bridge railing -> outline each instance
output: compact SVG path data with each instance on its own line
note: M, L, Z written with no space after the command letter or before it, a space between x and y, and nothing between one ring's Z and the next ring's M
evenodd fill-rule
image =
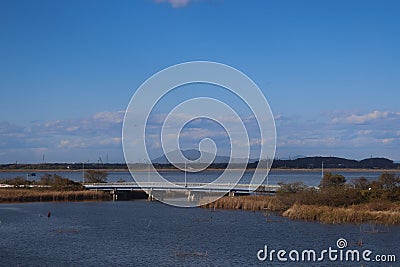
M226 191L230 190L255 191L260 188L260 186L251 184L238 184L234 185L230 183L174 183L144 182L139 184L135 182L124 182L120 183L87 183L83 185L89 189L100 189L113 188L118 189L118 188L153 189L169 189L171 190L176 189L180 190L184 189L197 190L222 190ZM270 191L275 191L281 186L277 185L262 185L263 190Z

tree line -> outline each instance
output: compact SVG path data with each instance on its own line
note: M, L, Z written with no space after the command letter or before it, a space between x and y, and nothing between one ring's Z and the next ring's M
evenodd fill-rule
M372 203L382 205L388 202L393 203L400 202L400 176L393 173L386 172L381 174L378 180L371 181L363 177L353 180L348 183L346 179L343 175L330 173L325 173L318 188L305 186L303 182L285 183L278 183L282 187L277 191L277 196L283 201L291 205L295 203L310 205L324 205L338 207L343 207L366 203Z
M25 188L34 187L44 189L61 190L71 191L84 190L85 188L82 183L74 181L57 174L52 174L46 173L41 175L40 179L36 181L27 179L22 177L14 177L16 178L2 180L0 183L10 185L16 188ZM85 183L106 183L108 176L108 172L103 170L88 170L84 172Z

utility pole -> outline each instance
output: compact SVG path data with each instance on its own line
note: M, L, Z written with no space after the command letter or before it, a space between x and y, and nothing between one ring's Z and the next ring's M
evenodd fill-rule
M266 184L266 189L269 193L269 171L270 169L268 168L269 166L269 160L268 156L266 162L267 166L267 171Z
M85 174L84 167L84 162L82 162L82 181L84 185L85 181L84 174Z
M186 164L186 160L185 158L185 163L184 168L185 166L184 172L185 186L186 188L187 186L187 173L186 169L187 165L186 167L187 162Z

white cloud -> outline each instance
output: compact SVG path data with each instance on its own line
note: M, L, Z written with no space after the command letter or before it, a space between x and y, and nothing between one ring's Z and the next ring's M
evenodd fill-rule
M62 149L73 149L77 148L82 149L86 149L92 146L91 145L92 140L91 140L84 138L73 138L71 139L64 139L60 140L58 145L57 148Z
M78 126L74 125L76 126L71 126L66 128L66 131L71 132L76 131L80 129L80 126Z
M193 2L193 0L153 0L157 3L169 3L172 7L176 8L180 8L185 7L190 3L188 2Z
M360 130L356 132L358 133L356 134L363 135L368 135L372 133L372 130Z
M96 113L93 117L95 120L100 121L111 123L120 123L122 122L124 117L125 111L121 111L111 112L105 111L107 112L102 112Z
M393 143L396 139L394 138L384 138L383 140L382 138L382 143L387 144Z
M377 110L370 113L363 115L356 114L352 114L348 116L342 117L337 117L332 119L333 124L334 123L339 123L358 124L364 124L373 121L378 120L389 119L387 118L394 119L400 119L400 112L381 111L377 111Z
M24 129L27 135L35 136L35 135L43 137L45 136L49 137L69 135L82 136L86 136L101 135L106 133L115 135L120 134L121 130L124 113L123 111L117 111L115 112L99 112L90 117L70 120L57 120L45 122L37 122L31 126Z
M227 136L225 132L223 131L211 130L203 128L189 128L181 133L180 136L181 137L186 137L192 139L212 138L213 137L225 137Z
M111 138L107 138L99 141L100 144L103 145L113 145L120 144L121 142L121 138L119 137L109 137Z
M0 136L3 135L13 135L19 132L21 132L23 131L23 127L13 124L6 122L0 122Z
M391 111L373 111L369 113L337 115L332 120L329 114L322 114L313 120L305 120L298 115L292 116L286 114L275 117L280 121L277 125L277 156L327 154L340 156L338 151L344 151L342 155L356 155L360 158L371 155L386 156L395 159L400 159L400 152L392 147L400 141L400 113ZM4 122L0 123L0 146L2 153L6 153L6 157L2 157L3 162L6 158L13 161L29 156L23 155L17 156L24 151L37 151L37 148L43 148L47 155L62 159L63 155L76 161L84 160L80 157L88 158L90 153L95 160L100 153L111 151L122 154L121 143L121 130L124 111L104 111L85 118L70 120L57 120L45 122L36 122L28 127L24 127ZM184 148L196 147L202 138L211 138L219 149L229 148L229 140L223 128L208 120L196 120L184 128L180 135L180 141ZM148 130L146 137L149 149L161 154L161 140L160 136L162 123L165 118L165 114L153 114L149 121ZM254 152L262 143L269 144L266 139L261 143L261 137L256 133L253 117L249 117L246 123L252 148ZM177 114L180 118L168 125L171 135L165 139L175 141L179 130L182 125L177 125L183 119L190 119L184 114ZM236 131L241 128L229 117L221 117L221 121L232 131ZM31 154L40 160L40 154ZM132 140L132 146L136 145L136 140Z
M61 141L60 139L59 146L60 147L68 147L70 144L70 140L66 140L62 139Z
M107 111L97 113L92 116L84 118L69 120L56 120L44 122L37 121L28 126L21 126L15 125L5 122L0 123L0 147L4 153L5 151L8 156L2 158L3 161L8 159L17 158L25 158L25 155L18 156L17 151L37 151L30 157L37 159L38 147L48 151L59 158L73 150L79 150L72 158L81 157L81 154L88 154L92 151L96 151L103 150L108 151L115 150L121 150L121 130L124 111L111 112Z
M115 147L119 147L121 143L121 137L97 136L92 137L86 136L70 136L59 140L56 147L60 149L77 149L75 148L84 149L105 149Z
M302 117L292 121L289 117L284 116L277 124L277 154L281 156L298 155L332 155L359 158L367 157L371 154L396 159L400 159L400 153L397 149L391 148L395 143L399 141L400 131L400 112L392 111L372 111L364 113L336 113L332 120L332 114L321 114L321 117L306 121Z

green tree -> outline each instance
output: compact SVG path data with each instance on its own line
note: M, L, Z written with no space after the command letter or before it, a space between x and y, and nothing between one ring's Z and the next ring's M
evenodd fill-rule
M323 178L320 183L320 187L323 188L327 188L343 186L346 182L346 180L344 176L339 174L325 173Z
M108 173L107 171L95 170L87 170L84 175L85 178L85 182L90 183L106 183L107 181Z

